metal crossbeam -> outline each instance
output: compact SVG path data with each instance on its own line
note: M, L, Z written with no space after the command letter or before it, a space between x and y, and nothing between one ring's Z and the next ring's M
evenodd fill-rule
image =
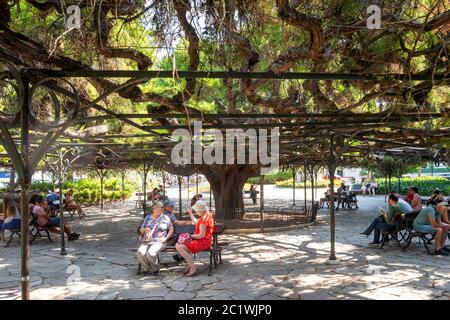
M31 68L27 70L31 73L35 73L44 74L50 77L60 78L69 77L124 78L139 78L143 79L162 78L196 78L225 79L229 78L236 79L253 79L304 80L344 80L367 81L435 81L448 80L450 75L436 74L434 75L430 73L424 74L361 74L347 73L287 72L277 74L270 71L262 72L217 71L177 71L175 77L173 71L156 70L142 71L112 70L84 70L68 71Z
M319 126L322 128L345 128L349 125L367 126L368 125L382 125L386 126L390 124L405 122L415 122L411 119L399 119L384 121L380 119L369 120L362 122L360 118L355 120L347 120L342 122L334 121L320 121L302 122L258 123L250 123L242 124L238 123L228 124L206 124L202 125L202 129L241 129L252 128L256 129L265 128L284 128L311 127ZM194 129L193 125L190 126L186 125L157 125L155 126L144 126L145 129L150 130L159 130ZM422 121L421 119L416 121Z
M211 120L236 119L281 119L320 118L347 119L351 118L364 119L371 118L388 119L404 119L408 118L421 119L441 118L446 116L446 112L436 113L394 113L381 113L316 113L310 114L306 113L302 114L225 114L179 114L181 113L173 114L172 113L166 114L118 114L114 116L112 115L102 115L77 119L76 122L86 122L106 120L114 118L123 119L164 119L171 118L184 119L188 118L193 119Z

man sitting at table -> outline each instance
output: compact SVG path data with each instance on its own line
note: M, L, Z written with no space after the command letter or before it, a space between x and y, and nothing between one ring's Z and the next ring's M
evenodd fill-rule
M388 199L389 209L387 213L384 209L381 209L381 213L379 217L375 218L371 224L365 231L360 234L368 236L374 231L374 238L373 242L368 245L371 246L379 246L380 242L381 231L390 231L394 230L396 226L395 217L399 214L404 213L398 205L398 198L395 194L390 194Z

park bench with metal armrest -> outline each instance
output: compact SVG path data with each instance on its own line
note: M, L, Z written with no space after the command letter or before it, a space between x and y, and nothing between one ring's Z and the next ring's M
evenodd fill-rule
M405 220L405 216L402 212L401 214L394 215L395 229L391 230L383 230L381 233L382 236L381 241L379 248L383 249L385 244L391 240L395 240L398 246L404 251L405 244L404 244L406 240L405 237L405 233L401 231L407 230L406 229L407 224Z
M16 235L20 238L21 238L21 230L19 229L5 229L3 230L8 230L10 233L11 231L11 233L7 242L5 246L8 247L9 247L10 244L15 234Z
M30 221L29 226L32 226L29 229L30 236L31 236L29 241L30 243L31 244L37 236L42 237L40 233L41 230L36 228L37 223L36 221L37 217L33 214L32 210L30 210ZM22 229L18 228L16 229L5 229L3 230L7 230L11 233L7 242L5 246L9 247L11 242L13 238L16 234L20 239L21 237L21 230ZM48 237L51 243L52 241L48 233L47 234Z
M345 191L335 195L335 201L337 201L337 203L336 210L340 210L339 209L340 204L344 210L347 210L358 209L358 205L357 202L358 202L356 194L352 192L348 191L348 192ZM329 207L329 202L328 205Z
M417 216L420 211L414 211L415 215L413 215L409 214L409 224L407 242L406 248L408 248L409 247L411 243L413 238L419 238L419 243L422 242L428 254L433 254L433 252L429 247L434 239L435 235L433 234L421 232L416 231L413 227L413 222L414 220Z
M31 238L30 240L30 244L34 242L37 237L41 238L44 237L41 232L44 232L46 236L51 243L53 242L50 235L50 231L56 228L50 227L40 226L37 221L37 216L31 210L30 214L31 218L30 225L32 227L30 231Z
M396 240L399 247L404 251L410 246L413 239L415 238L419 238L419 243L422 242L428 254L433 254L429 247L434 239L434 235L429 233L419 232L413 229L413 225L414 219L419 215L420 209L412 212L404 214L397 215L395 218L397 223L396 229L392 231L387 231L383 232L383 238L381 248L387 240L392 239Z
M213 271L213 265L215 269L218 264L222 264L222 248L224 244L220 244L218 239L218 235L222 234L225 229L225 225L220 223L216 223L214 227L212 238L212 243L210 248L201 252L209 252L209 264L208 275L212 277ZM193 234L195 230L195 226L190 224L189 228L185 228L188 226L175 226L175 231L173 239L176 239L178 234L184 233L188 233ZM171 242L169 239L169 245L166 246L164 250L160 251L158 254L162 252L164 253L171 252L177 252L176 248L175 246L176 242L172 240ZM139 275L141 272L141 265L138 261L138 269L137 274ZM140 235L140 227L138 227L137 231ZM194 253L194 260L196 255Z
M75 216L74 215L77 211L77 209L73 207L67 207L67 203L65 199L63 199L63 210L68 212L71 217Z

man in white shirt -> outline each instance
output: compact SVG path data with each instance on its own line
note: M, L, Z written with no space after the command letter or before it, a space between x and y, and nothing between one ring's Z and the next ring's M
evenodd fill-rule
M398 202L397 206L401 209L403 213L409 213L413 211L413 209L410 204L398 195L397 194L398 198Z

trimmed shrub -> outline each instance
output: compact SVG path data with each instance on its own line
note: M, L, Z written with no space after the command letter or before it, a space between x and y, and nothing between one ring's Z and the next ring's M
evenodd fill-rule
M284 181L290 179L292 180L292 172L290 171L280 171L275 173L266 175L264 177L264 184L276 184L277 182ZM247 183L252 184L259 185L260 181L260 177L252 177L247 180Z
M100 201L100 181L97 179L82 179L77 182L69 181L64 184L63 193L66 195L70 189L74 190L75 201L84 204L98 204ZM104 184L104 201L117 201L122 199L122 190L121 179L115 178L105 179ZM35 182L33 185L32 193L40 193L45 195L47 191L52 189L52 185L48 183ZM125 200L131 197L135 188L134 182L129 181L125 181L124 192Z
M409 186L416 186L419 190L419 194L424 196L431 195L434 189L438 188L446 195L450 195L450 180L440 177L423 176L425 177L409 178L400 178L400 193L398 187L398 178L392 178L391 183L391 191L396 192L402 194L406 194ZM386 181L384 178L376 179L376 180L379 185L378 193L384 194L386 189Z
M48 194L46 193L50 190L53 190L53 184L48 182L47 182L36 181L32 183L29 190L33 193L41 193Z
M293 186L293 179L291 178L292 179L276 182L276 187L283 188L292 188ZM315 188L322 188L327 187L328 183L321 181L319 181L314 184ZM304 187L304 183L297 183L297 181L295 187L298 188L302 188ZM308 189L309 188L311 187L311 182L309 181L307 181L306 185Z

